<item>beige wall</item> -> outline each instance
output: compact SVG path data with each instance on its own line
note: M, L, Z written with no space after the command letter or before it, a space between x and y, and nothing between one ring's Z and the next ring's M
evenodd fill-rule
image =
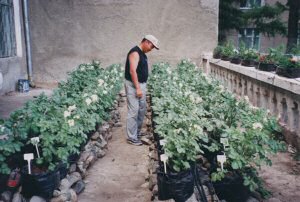
M175 62L182 58L199 58L203 51L211 51L217 43L218 9L218 0L124 0L31 0L30 4L33 57L33 70L36 81L41 82L52 82L59 81L66 78L66 72L71 70L81 63L90 61L93 59L98 59L105 65L115 63L125 63L125 58L128 50L140 42L144 34L150 33L156 36L160 41L161 50L151 52L148 57L151 64L161 60Z

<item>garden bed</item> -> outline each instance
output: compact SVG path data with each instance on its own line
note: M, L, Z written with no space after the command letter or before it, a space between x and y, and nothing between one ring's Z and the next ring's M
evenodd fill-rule
M23 195L29 198L33 195L38 195L48 199L52 197L53 190L58 188L61 178L69 182L70 186L81 179L80 175L85 176L85 171L96 159L105 155L105 148L108 140L111 136L106 136L108 129L112 127L117 119L119 118L116 110L118 103L116 100L119 92L122 86L123 73L120 68L120 65L113 65L105 69L100 66L99 62L94 62L91 64L83 64L70 74L70 78L65 82L61 82L58 89L55 90L51 98L42 94L32 101L27 102L24 107L14 112L8 120L1 120L1 136L5 136L4 141L1 141L0 153L0 172L2 175L9 174L12 169L21 168L23 177L22 185L27 187L22 190ZM28 174L29 170L23 169L26 164L22 158L24 153L32 153L34 158L31 162L32 174ZM68 172L68 167L73 171L76 180L71 183L69 179L64 179ZM55 192L55 198L61 195L57 192ZM33 137L39 139L33 142ZM81 150L83 154L79 156ZM80 172L77 175L76 170ZM14 191L18 187L14 187Z
M179 173L193 169L194 164L207 171L210 179L214 182L221 197L226 197L226 194L221 194L222 191L230 186L235 186L241 188L240 191L245 193L243 199L250 198L259 192L263 197L265 193L261 182L255 169L263 163L271 164L266 153L273 153L285 148L284 144L277 140L272 131L279 130L276 120L261 109L252 108L247 99L236 99L232 94L225 91L223 86L213 79L205 76L200 71L195 69L195 65L184 59L176 68L171 68L168 64L162 63L156 65L153 69L153 73L149 83L152 100L154 134L158 155L163 152L167 157L167 165L163 165L168 170L165 170L167 177L170 171ZM242 199L238 197L231 197L224 200L238 201ZM158 163L161 172L162 163ZM165 141L163 146L158 141ZM230 176L238 176L231 179Z

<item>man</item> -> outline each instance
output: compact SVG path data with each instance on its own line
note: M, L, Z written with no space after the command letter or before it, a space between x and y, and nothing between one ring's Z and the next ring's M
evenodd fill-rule
M127 136L128 136L127 142L134 145L142 145L142 142L140 141L141 131L142 125L146 110L146 84L148 77L148 63L146 53L150 52L154 48L159 49L158 44L157 38L152 35L145 35L143 39L138 46L133 47L127 55L125 70L125 89L127 97L127 107L128 111L126 127Z

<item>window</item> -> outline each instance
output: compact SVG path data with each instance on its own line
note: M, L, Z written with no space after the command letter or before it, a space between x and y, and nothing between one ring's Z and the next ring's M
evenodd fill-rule
M16 54L16 47L15 32L13 6L13 0L0 0L0 58L7 57L15 56Z
M243 9L250 9L254 7L261 6L261 0L243 0L240 4L240 8Z
M259 32L254 28L243 28L245 29L240 29L238 37L239 44L243 42L247 48L253 48L259 50L259 41L260 43L259 36Z

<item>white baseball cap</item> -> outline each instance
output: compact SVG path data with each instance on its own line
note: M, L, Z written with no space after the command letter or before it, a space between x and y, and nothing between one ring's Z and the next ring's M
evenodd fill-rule
M144 38L151 42L154 46L155 48L159 50L159 42L157 38L155 36L151 35L145 35Z

